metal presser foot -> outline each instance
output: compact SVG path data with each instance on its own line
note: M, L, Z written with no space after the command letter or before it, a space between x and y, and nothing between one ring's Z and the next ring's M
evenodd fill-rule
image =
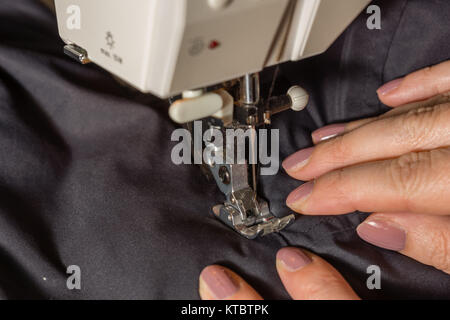
M226 203L215 206L213 209L215 216L243 236L249 239L253 239L260 235L263 236L271 233L280 231L295 219L294 215L290 215L282 218L278 218L272 215L266 201L258 198L255 191L248 185L247 169L247 165L223 165L225 166L215 167L212 169L214 177L221 191L225 193L226 197Z
M295 219L294 215L290 215L280 218L276 217L270 212L268 202L257 196L257 186L260 169L256 158L258 147L257 130L270 125L272 115L290 109L297 111L303 110L307 106L309 95L301 88L296 86L291 88L286 95L271 97L277 73L275 73L268 99L261 101L259 92L260 87L258 74L247 75L236 81L229 82L208 90L201 89L183 92L182 98L173 102L169 110L169 114L174 121L184 125L194 136L198 130L202 135L201 148L196 148L194 139L194 158L203 159L202 170L209 178L213 178L220 189L226 197L225 203L213 207L213 211L216 217L243 236L250 239L280 231ZM216 143L213 133L209 139L207 133L217 132L226 137L228 132L249 132L242 144L249 148L249 154L245 153L245 159L240 159L237 164L233 164L239 151L235 144L224 146L223 141ZM233 161L222 161L229 158Z
M259 165L249 164L248 158L246 164L216 164L212 160L205 166L213 176L219 188L226 196L225 202L214 207L213 212L217 218L246 238L253 239L259 236L264 236L274 232L279 232L296 219L293 214L280 218L276 217L271 213L267 202L257 196L257 184L259 172ZM272 115L288 109L299 111L305 108L308 102L308 95L301 87L292 87L286 96L269 98L266 102L260 102L259 91L259 74L245 75L238 83L237 96L238 101L234 103L233 122L220 125L213 121L203 120L207 128L220 128L223 132L227 129L252 129L256 130L270 124L270 119ZM250 136L249 143L250 150L257 148L255 139ZM214 152L222 154L237 151L224 149L219 147Z

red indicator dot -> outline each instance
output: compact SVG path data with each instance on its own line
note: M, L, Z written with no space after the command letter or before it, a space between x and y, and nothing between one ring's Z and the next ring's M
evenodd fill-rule
M210 50L218 48L220 46L220 42L216 40L212 40L214 41L211 41L209 45L209 49L212 49Z

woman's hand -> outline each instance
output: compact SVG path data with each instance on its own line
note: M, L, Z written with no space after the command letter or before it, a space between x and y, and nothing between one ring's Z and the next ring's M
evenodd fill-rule
M358 235L366 241L380 247L396 251L450 274L450 60L439 65L413 73L404 78L390 82L379 89L378 94L381 101L394 109L379 117L325 127L316 131L312 135L315 147L298 151L283 162L283 167L290 176L299 180L309 181L292 192L287 199L287 205L296 212L308 215L344 214L355 211L375 212L357 228ZM358 299L356 295L338 272L321 258L296 248L283 248L277 255L277 270L286 289L294 299ZM259 295L238 276L229 270L218 266L210 266L203 271L200 280L200 294L203 299L259 299Z
M363 120L341 125L328 126L313 133L315 147L299 151L284 161L283 166L290 176L300 180L310 181L293 191L287 199L287 205L296 212L309 215L340 214L356 211L375 212L356 229L361 238L375 245L400 252L425 264L431 265L450 274L450 94L450 60L439 65L416 72L403 79L392 81L378 90L381 101L393 107L404 105L376 118Z

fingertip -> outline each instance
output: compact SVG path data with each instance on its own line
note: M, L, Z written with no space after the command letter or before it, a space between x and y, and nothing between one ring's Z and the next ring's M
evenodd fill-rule
M316 144L329 140L345 132L346 130L346 124L341 123L339 124L333 124L325 126L317 130L313 131L311 135L312 137L313 143Z
M289 272L293 272L297 271L313 262L312 259L304 252L301 249L292 247L281 248L277 253L276 257L277 265L277 269L281 269Z
M202 300L262 300L261 296L237 274L227 268L217 265L210 265L203 269L199 278L199 294Z
M377 92L380 97L384 97L390 94L393 94L401 85L404 80L404 78L400 78L388 82L380 87L377 91Z
M229 272L223 267L216 265L211 265L204 268L200 275L199 286L199 290L201 298L205 300L224 300L236 294L239 289L239 284Z
M447 216L435 216L427 214L421 214L406 212L396 212L394 213L384 212L371 214L357 229L358 235L364 240L374 245L385 249L397 251L421 263L432 266L449 274L450 274L450 260L446 253L450 247L450 240L447 235L450 228L450 221Z
M286 205L291 209L296 212L300 213L304 213L304 212L306 208L307 201L311 195L313 191L315 183L314 181L310 181L303 184L299 187L290 193L286 200Z
M312 148L308 148L300 150L296 152L288 157L282 162L282 166L285 171L291 176L295 176L296 173L307 165L313 153L315 148L311 147Z
M450 89L450 83L449 79L450 69L450 60L433 66L424 68L409 74L406 77L394 80L387 83L378 89L377 93L381 101L388 106L395 107L415 102L423 101L429 99L438 95L447 93Z
M405 248L406 240L406 232L399 226L388 219L384 218L381 218L376 215L372 215L357 227L356 231L358 236L363 240L373 245L386 249L396 251L401 251Z
M278 251L277 256L276 263L278 274L286 289L293 299L300 300L357 300L359 298L341 275L329 264L318 256L304 250L292 247L288 247Z

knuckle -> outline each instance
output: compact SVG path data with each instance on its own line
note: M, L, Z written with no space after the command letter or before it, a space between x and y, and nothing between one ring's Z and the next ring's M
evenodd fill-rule
M431 129L436 126L446 109L443 105L439 105L435 106L429 106L413 109L398 118L400 123L395 127L399 128L399 135L396 136L398 143L403 144L408 143L413 149L417 149L429 142Z
M447 101L443 102L442 100L442 102L436 105L436 108L440 109L443 114L444 112L444 115L446 118L450 118L450 101ZM450 92L449 92L447 97L450 98Z
M437 149L430 152L433 164L433 175L429 177L431 177L435 183L435 184L448 186L450 183L450 148L444 148L442 149Z
M436 113L439 113L435 116L438 117L444 117L448 119L450 116L450 112L449 114L450 108L450 101L438 101L440 102L435 105Z
M436 76L436 66L429 66L420 70L416 73L412 73L411 77L415 76L415 80L419 80L423 83L427 83L433 82Z
M421 80L427 80L433 78L435 67L436 66L429 66L422 69L422 73L423 79Z
M401 157L390 162L388 169L394 189L400 197L406 204L407 208L412 208L412 201L423 186L429 170L426 170L431 167L433 161L431 152L423 152L421 153L411 153L401 156Z
M323 175L316 180L315 190L321 190L318 192L326 192L329 198L334 199L343 205L347 208L349 213L358 209L362 194L365 192L361 189L359 180L355 177L352 170L348 168L340 168Z
M439 191L442 186L447 185L450 181L450 148L445 148L422 152L413 152L402 156L389 162L387 167L389 179L395 193L399 196L399 201L403 202L406 208L413 212L417 211L422 204L417 199L423 199L433 193L434 188Z
M331 172L320 177L316 180L316 184L323 188L325 190L333 190L338 195L342 197L347 193L343 190L347 188L348 176L344 167Z
M308 299L323 299L328 297L329 293L335 290L340 288L344 285L342 279L338 278L334 273L329 272L327 273L322 273L316 276L313 281L309 281L305 283L303 283L301 289L305 298Z
M450 60L429 67L422 70L421 78L425 83L430 82L433 90L437 91L434 93L442 93L449 90L448 88L448 84L447 80L450 69Z
M446 229L447 230L437 230L433 232L431 240L433 244L431 250L431 264L438 269L450 274L450 237L449 239L450 230Z
M341 163L347 161L352 158L351 144L348 141L348 135L342 135L337 137L330 141L329 149L330 148L331 149L331 153L326 153L330 155L332 156L328 158L335 163Z
M432 66L430 72L431 72L431 76L432 88L434 94L437 95L445 92L448 85L442 76L442 72L440 72L440 66L435 65L437 66Z
M433 91L434 89L435 95L437 95L443 93L447 90L448 90L447 87L448 86L445 82L441 81L437 81L434 85Z

